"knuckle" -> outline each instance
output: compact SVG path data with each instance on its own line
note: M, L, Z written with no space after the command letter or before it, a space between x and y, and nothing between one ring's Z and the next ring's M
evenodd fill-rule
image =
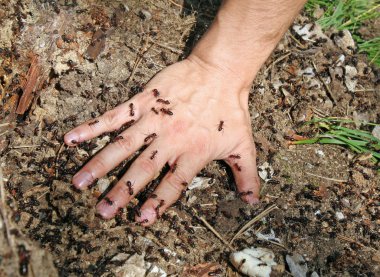
M184 178L182 174L178 173L175 174L172 174L166 181L169 187L173 190L178 194L180 194L184 188L182 184L181 183L188 179Z
M110 110L103 114L103 117L102 115L105 125L108 126L115 127L119 122L119 115L116 110Z
M131 152L129 151L133 150L134 142L133 136L123 135L123 139L120 139L115 142L117 146L126 152Z
M97 169L105 170L107 167L107 166L104 160L100 158L99 158L96 156L92 161L91 163L94 168Z
M138 167L144 172L148 175L154 175L156 171L156 166L155 162L149 159L143 158L138 161Z

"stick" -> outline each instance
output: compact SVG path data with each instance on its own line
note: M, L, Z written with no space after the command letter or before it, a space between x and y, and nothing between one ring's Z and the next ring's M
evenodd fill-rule
M2 168L0 166L0 189L1 199L0 205L1 209L0 210L0 214L3 220L4 224L5 232L5 236L7 239L8 244L11 248L12 252L14 251L14 243L12 237L10 233L6 210L5 197L5 192L3 178Z
M277 59L270 65L265 69L264 74L265 74L275 65L279 62L286 58L287 57L292 53L290 52L287 53Z
M344 180L332 178L322 176L308 172L305 172L306 174L316 177L331 181L341 183L347 183L348 181L349 180Z
M210 231L214 233L225 245L229 247L230 250L235 251L237 250L235 248L231 246L231 244L226 241L212 226L208 223L206 219L201 216L200 217L195 209L193 209L195 216L203 222L206 227L210 229Z
M240 229L231 240L230 243L231 244L233 243L236 238L237 238L247 230L254 224L270 213L272 210L279 208L275 205L272 205L251 220Z

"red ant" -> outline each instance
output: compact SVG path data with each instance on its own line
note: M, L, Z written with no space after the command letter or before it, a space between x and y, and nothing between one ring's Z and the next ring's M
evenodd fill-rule
M108 205L112 206L114 202L108 197L105 197L104 200Z
M170 116L174 114L173 113L171 110L163 108L161 108L160 111L165 114L170 115Z
M183 182L180 184L185 187L189 184L188 183L184 181L185 182Z
M236 163L235 162L234 167L239 171L243 170L242 169L241 166L240 166Z
M157 89L153 89L153 93L154 97L159 97L160 94L158 90Z
M115 137L112 142L115 142L120 140L123 139L123 136L119 135Z
M171 173L174 173L175 172L177 168L177 164L175 162L171 167L171 171L170 169Z
M134 114L134 107L133 103L131 103L129 104L130 112L130 116L134 116L135 112Z
M158 115L159 113L153 106L151 109L154 113Z
M150 157L151 160L153 160L157 154L159 152L156 150L154 151L153 151Z
M239 159L242 157L238 154L232 154L228 156L230 157L228 158L235 159Z
M126 183L126 187L127 186L129 191L129 195L133 196L132 195L134 194L133 187L132 183L129 181L127 181Z
M253 192L251 191L245 191L244 193L244 191L237 194L240 196L245 196L253 194Z
M150 198L154 199L157 198L157 195L153 193L150 195Z
M150 141L150 140L154 140L157 136L157 134L155 133L153 133L149 135L144 139L145 144L146 143Z
M223 130L224 122L225 121L220 121L219 125L218 126L218 131L222 131Z
M92 122L88 123L89 126L96 124L100 121L99 120L95 120Z
M170 101L162 99L157 99L156 102L161 103L167 105L171 104L170 103Z

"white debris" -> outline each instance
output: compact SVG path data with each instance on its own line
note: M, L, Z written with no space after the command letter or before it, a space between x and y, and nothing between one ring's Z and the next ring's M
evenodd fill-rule
M295 254L291 256L290 255L286 255L286 261L289 267L290 271L294 277L306 277L306 275L308 271L308 267L302 255L298 254Z
M192 181L188 188L190 190L198 188L204 189L209 187L214 184L214 182L212 178L200 177L195 177Z
M345 68L345 84L347 88L350 92L354 92L356 87L357 81L357 75L358 73L356 68L352 66L346 65Z
M260 233L260 232L255 234L259 240L270 241L274 241L280 243L281 243L281 240L278 238L276 236L273 230L271 229L269 234L264 234Z
M230 261L238 271L249 276L256 277L270 277L272 270L272 266L276 266L278 264L274 260L275 255L270 249L262 248L257 248L251 247L253 248L246 248L241 251L235 252L230 255Z
M352 54L356 47L355 48L355 43L349 30L343 30L339 36L339 34L334 36L334 41L337 46L342 49L345 53L350 54Z
M317 273L314 271L313 271L310 276L311 277L319 277L318 273Z
M100 193L102 193L109 187L110 183L110 181L106 178L102 178L97 181L97 187Z
M272 166L270 166L268 162L266 162L262 164L264 165L259 166L258 169L258 173L261 179L265 181L265 182L269 181L272 177L274 173Z
M318 24L310 23L303 26L299 25L295 25L293 26L293 30L300 36L301 36L303 40L308 41L314 41L317 39L321 39L321 38L329 40L329 39L323 32L321 28Z
M336 212L336 214L335 214L337 219L340 221L341 220L345 219L345 217L343 213L341 212Z
M120 267L116 269L116 275L124 277L138 277L143 276L154 277L152 276L159 277L166 277L167 273L156 265L152 265L151 263L144 261L144 256L135 254L131 256L124 253L120 253L113 258L112 261L121 261L125 260L125 263Z
M345 55L343 54L341 54L338 58L336 62L335 63L336 66L342 66L344 63L345 59Z
M101 139L99 139L96 141L97 147L91 150L91 155L93 155L103 148L110 140L110 137L109 136L105 136Z
M325 155L323 151L319 149L320 150L316 150L316 154L320 157L324 157Z

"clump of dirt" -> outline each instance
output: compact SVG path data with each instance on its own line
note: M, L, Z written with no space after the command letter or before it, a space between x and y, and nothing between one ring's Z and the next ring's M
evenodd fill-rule
M375 276L379 273L379 178L374 165L337 146L289 146L288 142L296 131L306 136L309 130L299 125L315 116L350 117L380 123L379 70L368 65L365 57L352 48L349 33L325 34L306 17L300 15L256 78L249 100L253 131L258 151L258 165L263 181L261 203L254 207L248 206L237 198L231 172L223 163L212 162L198 176L202 186L192 189L153 226L145 229L132 221L135 209L158 183L159 178L153 182L113 220L105 221L95 216L94 206L106 187L113 184L129 166L133 157L98 181L98 185L85 192L74 191L70 184L73 174L103 146L117 136L117 132L109 133L73 148L65 147L62 140L63 134L81 122L97 116L141 92L151 77L166 66L184 57L210 24L218 6L215 2L184 1L179 4L173 1L11 1L1 4L0 31L0 86L2 104L0 130L1 163L3 184L2 199L1 240L6 247L1 249L0 270L11 277L26 274L37 276L131 276L132 272L140 276L186 275L194 268L222 269L220 275L239 276L228 261L230 248L220 241L199 218L203 218L229 241L244 224L273 204L278 207L233 242L233 248L240 249L254 245L273 249L278 264L286 266L285 255L299 254L304 257L309 271L325 276ZM23 104L27 112L16 115L19 99L27 90L33 91L31 99ZM39 71L38 77L29 73L31 69Z

